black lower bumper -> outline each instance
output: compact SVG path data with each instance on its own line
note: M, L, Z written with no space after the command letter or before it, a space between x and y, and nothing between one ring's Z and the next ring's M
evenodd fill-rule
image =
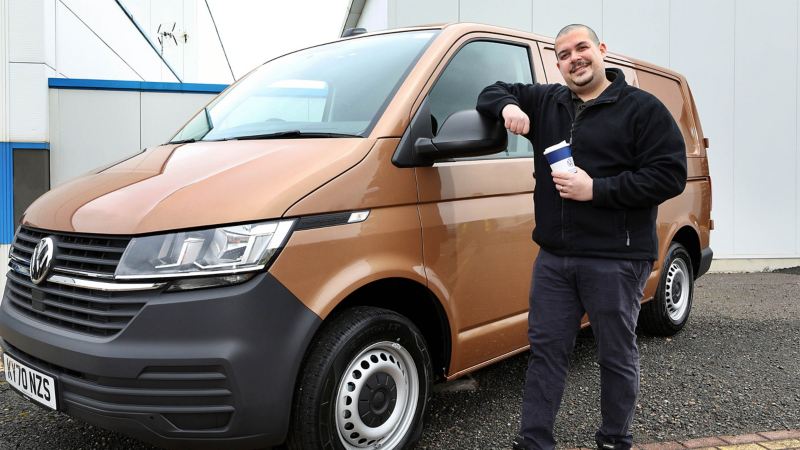
M713 253L712 248L708 247L701 250L701 257L696 278L698 278L703 275L709 270L713 257Z
M99 338L61 329L20 314L6 298L0 307L0 334L5 351L15 359L56 378L58 410L104 428L122 432L164 447L199 447L224 448L265 446L281 443L286 435L296 377L306 349L321 320L269 274L261 274L246 283L236 286L175 293L152 293L146 305L121 333L111 338Z

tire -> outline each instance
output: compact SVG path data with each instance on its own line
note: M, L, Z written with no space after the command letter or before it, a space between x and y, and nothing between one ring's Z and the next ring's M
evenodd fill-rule
M679 243L673 242L669 247L661 273L661 278L654 297L652 300L642 305L639 317L639 326L642 331L648 334L660 336L672 336L681 330L688 321L692 306L694 290L694 274L691 257L685 247Z
M421 436L423 417L429 395L432 370L430 358L424 338L415 325L405 317L388 310L369 307L356 307L343 312L324 325L310 347L301 371L295 395L287 446L293 450L317 449L346 450L373 448L379 443L381 449L400 449L411 447Z

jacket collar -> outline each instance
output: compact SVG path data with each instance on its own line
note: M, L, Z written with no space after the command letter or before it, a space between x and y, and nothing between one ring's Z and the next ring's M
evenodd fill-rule
M624 89L627 85L623 72L619 69L615 68L608 68L605 70L607 79L611 81L611 85L606 88L594 101L595 104L600 103L609 103L616 102ZM558 96L558 102L568 106L572 103L572 92L566 87Z

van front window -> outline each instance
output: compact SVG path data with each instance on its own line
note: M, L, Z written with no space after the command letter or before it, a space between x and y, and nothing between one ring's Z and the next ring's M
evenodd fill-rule
M192 119L170 142L179 142L278 137L351 136L366 136L416 61L438 31L422 31L393 33L344 40L303 50L274 59L257 68L218 97Z

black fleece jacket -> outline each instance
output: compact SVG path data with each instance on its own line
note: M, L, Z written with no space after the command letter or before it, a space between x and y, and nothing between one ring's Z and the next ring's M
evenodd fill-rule
M680 130L666 107L651 94L627 84L621 71L617 69L606 69L606 76L612 83L575 121L571 93L566 86L558 84L510 84L499 82L485 88L478 98L477 109L484 114L500 118L502 110L508 104L517 104L531 118L531 131L525 136L533 143L536 184L534 192L535 222L533 239L542 248L553 254L653 261L657 259L658 240L656 230L657 207L662 202L681 193L685 186L687 176L685 146ZM562 199L555 188L549 165L542 153L549 146L571 138L573 161L593 178L593 200L585 202Z

